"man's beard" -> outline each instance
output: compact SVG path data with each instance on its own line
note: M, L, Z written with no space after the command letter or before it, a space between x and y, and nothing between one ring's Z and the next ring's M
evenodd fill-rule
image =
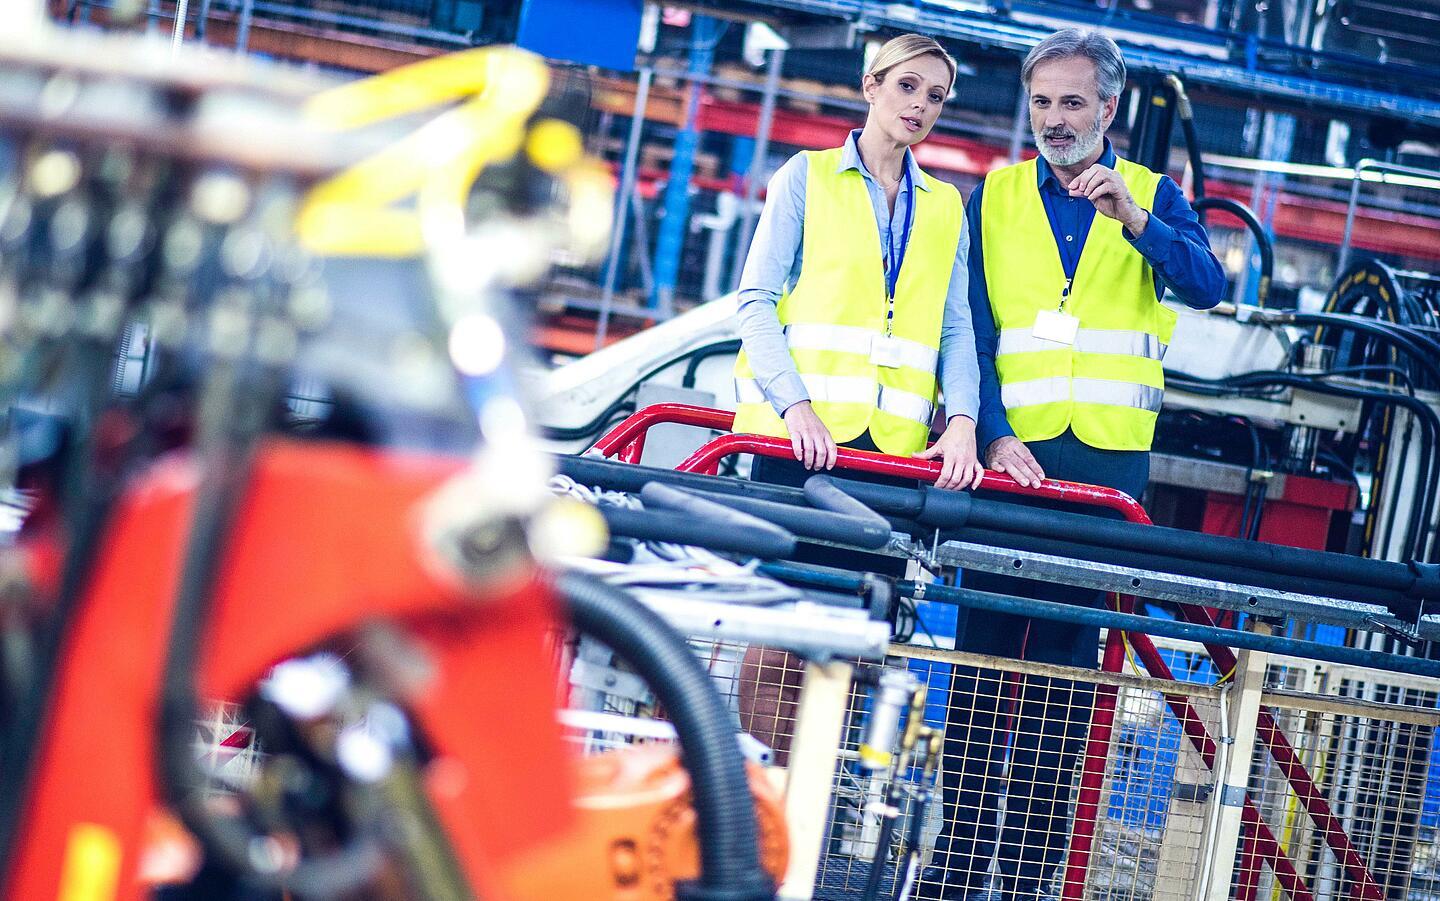
M1091 129L1078 134L1065 125L1050 129L1031 130L1040 153L1054 167L1069 167L1081 162L1094 152L1103 140L1103 122L1104 114L1102 109L1097 114ZM1059 138L1070 137L1074 139L1068 150L1060 150L1048 146L1045 138Z

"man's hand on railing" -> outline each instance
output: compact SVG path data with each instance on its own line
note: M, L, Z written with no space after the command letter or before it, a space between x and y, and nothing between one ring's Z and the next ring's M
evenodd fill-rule
M945 431L937 441L927 449L913 455L917 459L942 458L942 470L935 482L935 487L960 490L979 487L984 475L984 468L977 458L975 422L966 416L955 416L950 419Z
M837 458L837 447L833 437L815 412L809 401L800 401L786 409L783 417L790 435L795 458L810 470L832 469Z
M1022 487L1038 487L1045 478L1044 471L1027 446L1014 436L1005 436L992 441L986 451L986 462L992 470L1010 475Z

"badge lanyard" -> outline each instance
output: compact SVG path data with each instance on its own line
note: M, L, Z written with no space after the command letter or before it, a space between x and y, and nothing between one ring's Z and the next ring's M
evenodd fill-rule
M895 245L893 228L889 234L889 253L885 260L886 270L887 313L884 333L887 337L891 336L895 309L895 295L899 277L913 227L915 211L915 195L911 171L906 164L902 179L907 194L907 206L900 246L897 253Z

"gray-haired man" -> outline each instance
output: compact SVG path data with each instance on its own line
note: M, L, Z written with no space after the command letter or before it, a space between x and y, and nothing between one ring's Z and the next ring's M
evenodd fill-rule
M1225 278L1192 209L1172 179L1117 156L1104 134L1114 118L1127 73L1119 47L1099 33L1065 28L1035 46L1021 71L1039 158L991 172L972 194L966 212L971 225L970 298L982 386L977 435L990 467L1029 485L1045 477L1109 486L1139 499L1148 481L1149 449L1164 387L1160 361L1176 315L1158 302L1165 288L1192 307L1207 308L1219 301ZM997 856L1001 890L1007 900L1048 896L1071 830L1069 790L1094 700L1089 682L1028 676L1012 695L997 671L955 667L945 746L945 828L936 845L937 873L919 884L921 898L970 898L987 884L991 855ZM1098 629L1004 614L972 612L960 632L959 647L967 651L1094 669L1097 657ZM1095 592L978 573L965 573L967 588L1098 607L1102 600ZM1003 823L996 815L1002 780L1006 799Z

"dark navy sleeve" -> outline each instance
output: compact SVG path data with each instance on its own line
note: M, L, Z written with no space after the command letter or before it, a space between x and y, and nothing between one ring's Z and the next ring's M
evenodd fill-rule
M1208 309L1220 302L1225 284L1225 273L1210 247L1207 233L1178 185L1169 176L1162 176L1147 227L1138 238L1123 230L1123 234L1151 265L1159 281L1188 306L1195 309Z
M967 205L967 216L971 237L969 259L969 300L979 373L979 409L976 432L978 448L983 459L984 452L995 439L1014 435L1006 417L995 362L998 343L998 336L989 300L984 271L981 223L982 182L972 192Z

